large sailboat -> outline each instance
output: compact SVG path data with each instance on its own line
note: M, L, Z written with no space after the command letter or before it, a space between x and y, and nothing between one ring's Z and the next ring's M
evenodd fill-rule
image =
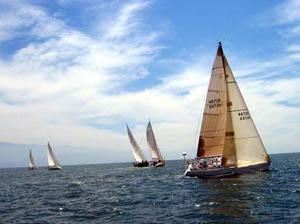
M126 124L128 136L131 144L132 145L133 153L134 157L136 162L133 163L133 166L136 167L148 167L149 165L149 164L140 148L133 136L133 135L130 130L127 124Z
M29 168L28 166L29 170L36 170L37 168L36 164L35 163L32 153L32 152L30 149L29 156Z
M151 165L156 167L160 167L165 166L165 161L162 156L157 144L153 131L152 126L150 121L149 121L147 126L146 135L147 142L149 146L152 157Z
M271 162L244 100L227 60L224 54L221 43L219 43L217 53L214 61L202 120L197 152L197 156L193 162L189 162L185 175L188 176L204 178L217 177L223 177L237 175L245 173L268 170Z
M53 152L53 151L48 141L48 152L47 150L48 154L47 152L48 158L48 170L61 170L62 168L59 163Z

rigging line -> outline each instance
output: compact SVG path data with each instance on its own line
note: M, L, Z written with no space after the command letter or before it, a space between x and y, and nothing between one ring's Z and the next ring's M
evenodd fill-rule
M259 136L249 136L251 137L245 137L235 138L233 138L237 140L248 139L253 138L257 138Z
M204 135L202 137L210 139L215 138L220 138L225 136L223 135L211 135L213 136L206 135L208 136Z
M196 150L198 151L198 147L199 135L200 131L201 133L201 128L203 116L203 111L206 103L206 99L207 95L206 93L203 99L202 97L202 101L200 115L198 119L197 124L198 124L196 130L194 137L194 141L196 142L194 142Z
M249 109L246 108L244 109L240 109L232 110L228 110L228 112L234 112L243 111L247 111Z
M222 131L226 129L224 128L220 129L215 129L202 131L202 133L211 132L213 132Z
M205 148L209 148L225 145L223 144L217 144L215 145L209 145L205 146Z
M219 69L221 69L222 68L223 70L223 66L216 66L212 68L212 70Z

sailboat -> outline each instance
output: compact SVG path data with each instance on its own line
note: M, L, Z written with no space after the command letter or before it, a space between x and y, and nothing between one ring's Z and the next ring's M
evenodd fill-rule
M203 178L232 176L241 174L268 170L271 162L248 109L223 51L220 41L213 65L202 121L197 151L197 156L194 161L190 162L187 167L185 174L187 176Z
M144 155L139 146L135 140L132 133L131 132L127 124L126 124L128 136L133 149L133 154L136 162L133 163L133 166L136 167L148 167L149 165L149 164Z
M149 146L152 157L151 165L156 167L160 167L165 166L165 160L164 160L158 147L155 138L152 127L151 122L149 121L147 126L146 135L147 142Z
M31 149L29 153L29 170L36 170L37 168L37 167L34 160Z
M61 170L62 168L59 163L53 152L53 151L48 141L48 149L47 153L48 157L48 170Z

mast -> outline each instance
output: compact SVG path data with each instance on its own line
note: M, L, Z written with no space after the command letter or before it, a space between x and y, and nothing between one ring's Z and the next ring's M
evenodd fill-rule
M236 152L234 140L234 133L233 129L231 113L230 114L232 102L230 101L228 91L228 83L230 83L231 82L227 80L229 76L228 74L227 76L226 65L226 57L225 57L221 42L219 42L219 47L220 45L221 51L222 61L225 78L226 83L227 99L227 118L226 122L225 141L223 153L223 157L222 164L225 166L236 166L237 161L236 160ZM230 73L230 71L227 72Z
M135 158L136 162L140 162L140 163L144 161L146 161L146 159L142 151L137 143L134 138L133 135L130 130L127 124L126 124L128 136L133 149L133 154Z
M147 127L146 135L148 146L149 144L150 151L152 156L152 160L163 160L162 156L158 147L157 144L153 131L151 124L151 123L149 120Z

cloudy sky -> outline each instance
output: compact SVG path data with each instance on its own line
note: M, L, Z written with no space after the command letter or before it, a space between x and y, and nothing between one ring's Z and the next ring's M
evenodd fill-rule
M150 117L161 150L167 159L181 158L181 152L186 151L192 158L195 154L203 103L206 92L211 69L217 46L217 42L221 40L227 57L268 152L275 153L300 151L300 0L281 1L239 0L223 1L136 0L132 1L116 0L62 0L50 1L28 0L0 0L0 125L0 141L18 144L33 144L44 145L48 140L58 148L64 146L79 147L87 150L92 148L95 155L114 154L126 155L116 161L132 161L131 150L126 132L125 122L127 122L140 145L146 152L145 129Z

